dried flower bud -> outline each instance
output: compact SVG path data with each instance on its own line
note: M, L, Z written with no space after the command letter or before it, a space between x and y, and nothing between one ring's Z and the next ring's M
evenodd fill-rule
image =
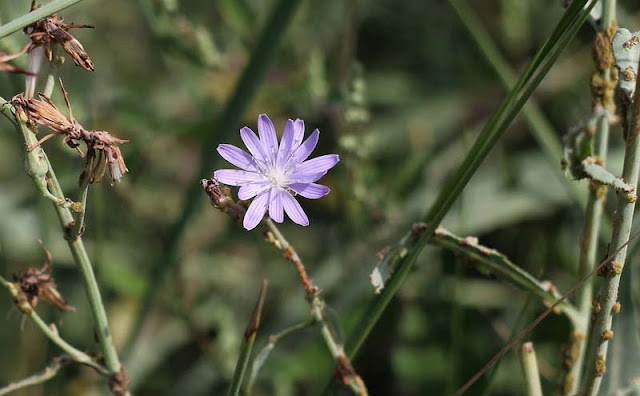
M81 184L88 178L89 183L99 183L108 169L111 179L111 184L121 179L128 170L118 145L128 141L111 136L107 131L88 131L74 119L71 109L69 119L62 114L49 98L40 93L40 99L29 99L19 95L13 98L13 103L18 111L23 110L28 114L29 118L37 124L43 125L54 131L26 149L33 150L50 138L60 135L65 135L63 142L71 148L76 149L85 160L85 168L80 177ZM86 156L79 148L80 142L84 142L87 148ZM69 104L66 91L62 88L68 106Z
M13 278L16 286L31 307L36 308L39 298L52 305L62 311L69 311L74 312L75 308L68 304L56 288L55 282L51 275L51 254L43 247L47 259L43 267L39 269L35 268L29 268L26 273L22 273L14 274Z
M69 33L69 30L75 28L94 28L89 25L66 24L63 19L54 14L37 21L24 29L25 33L30 36L31 42L29 52L39 47L44 49L49 60L52 61L52 48L53 44L59 44L71 57L76 65L88 71L94 71L95 67L81 43ZM40 7L33 0L31 8L32 11Z

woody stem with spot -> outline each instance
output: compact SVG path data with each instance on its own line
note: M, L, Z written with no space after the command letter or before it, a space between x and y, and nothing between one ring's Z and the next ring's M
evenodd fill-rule
M596 34L594 42L594 57L596 69L592 82L593 107L595 112L601 109L606 109L597 121L594 139L594 155L598 157L603 165L606 160L608 147L611 118L616 113L616 107L613 99L616 84L612 74L613 64L613 57L611 51L611 41L617 27L616 16L616 0L602 0L603 12L600 29ZM568 371L565 380L564 395L572 395L580 385L586 352L587 334L590 320L593 295L593 280L586 283L577 296L577 303L581 318L579 322L575 323L571 336L572 345L569 350ZM606 186L591 183L589 190L583 230L580 247L577 278L580 279L592 271L597 262L597 254L598 238L607 190ZM602 86L596 86L599 82Z
M592 325L590 347L586 360L587 364L585 375L586 380L583 385L581 394L593 396L598 395L602 378L606 371L606 359L609 341L613 336L611 328L621 275L626 259L627 247L620 249L613 259L604 269L601 274L605 279L599 292L600 302L598 309L594 309L595 319ZM637 79L635 92L630 108L631 116L628 129L624 134L625 140L625 153L622 177L625 182L637 185L640 168L640 84ZM618 192L617 203L613 226L613 232L610 244L609 251L617 251L629 238L635 209L636 191L629 193ZM628 114L622 114L624 118Z

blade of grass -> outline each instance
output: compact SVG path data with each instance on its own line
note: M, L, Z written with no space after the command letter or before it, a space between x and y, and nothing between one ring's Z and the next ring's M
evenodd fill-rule
M268 67L271 63L284 33L300 4L302 0L280 0L272 12L258 42L252 52L248 63L241 76L233 93L217 121L214 129L201 144L200 167L193 183L185 195L181 213L169 232L167 246L150 272L152 277L149 288L143 298L138 319L127 343L124 354L126 360L148 314L156 293L162 286L162 282L166 273L177 261L178 250L182 235L196 208L201 194L201 188L198 182L202 177L206 177L212 171L215 159L212 154L221 137L236 131L241 118L261 83Z
M37 21L71 6L84 0L55 0L27 14L13 20L1 26L0 27L0 39L22 29L27 26L32 24Z
M425 218L427 228L414 248L401 260L397 270L390 279L382 293L370 305L358 326L352 333L347 350L348 357L353 357L359 349L386 307L399 288L429 239L486 156L532 94L561 53L575 35L588 16L596 1L590 0L588 8L582 9L588 0L577 0L572 3L559 24L565 30L557 35L558 27L541 49L503 104L489 121L479 136L455 175L450 180L441 192Z
M259 328L262 311L268 285L268 281L265 279L262 284L257 303L249 323L245 332L240 350L239 358L235 369L233 379L227 394L229 396L235 396L239 394L245 373L249 363L258 328Z

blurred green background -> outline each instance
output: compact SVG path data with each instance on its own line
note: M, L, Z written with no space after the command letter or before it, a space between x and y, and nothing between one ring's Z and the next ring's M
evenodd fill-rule
M255 129L257 114L268 113L280 134L287 118L303 118L309 131L319 127L322 136L315 154L339 153L343 161L321 181L333 189L330 195L319 201L301 200L312 224L304 229L286 221L281 229L296 248L335 315L334 322L347 334L374 293L367 277L377 261L376 253L398 241L414 222L421 219L448 176L456 169L479 129L507 92L451 7L444 1L404 0L303 0L241 122L229 130L217 131L216 123L276 1L254 0L183 1L173 0L87 0L61 13L65 21L92 24L97 29L74 31L97 66L94 73L83 72L68 59L61 72L77 120L89 129L104 130L131 141L122 147L130 172L116 187L103 183L90 189L85 240L95 267L117 346L122 351L140 316L139 311L145 293L156 288L151 310L124 361L136 395L223 395L233 373L241 339L264 277L271 283L254 353L266 343L268 336L308 318L308 308L295 270L273 247L263 242L261 231L247 232L209 205L204 192L197 197L197 209L180 242L177 265L171 266L161 282L155 275L167 249L172 227L181 214L185 191L199 181L198 156L206 138L216 143L206 149L218 167L227 167L214 150L219 142L241 145L238 130L245 125ZM427 249L354 363L373 395L449 395L485 364L513 335L544 309L536 298L474 270L464 258L431 246ZM445 222L445 226L460 235L473 235L541 279L552 279L562 292L574 284L583 213L566 192L570 180L556 177L561 158L547 159L532 137L530 124L519 118L486 160ZM56 284L78 312L62 314L41 303L37 309L71 343L86 351L98 351L83 288L50 203L39 197L23 169L20 138L8 122L0 122L0 273L6 277L44 262L38 239L52 252ZM520 70L548 36L562 13L561 1L476 0L468 3L514 71ZM274 349L254 387L257 395L319 395L335 369L315 326L288 337ZM586 24L537 91L534 99L558 137L589 113L592 28ZM59 350L14 308L8 294L0 292L0 386L40 370ZM552 315L526 338L535 342L544 388L549 395L562 376L562 345L568 341L569 325L564 317ZM46 384L14 393L18 395L95 395L107 393L103 381L88 369L71 365ZM516 354L509 353L494 372L480 380L467 394L522 395L524 382ZM83 162L57 139L43 145L68 196L74 197ZM0 20L3 24L28 11L29 0L0 1ZM639 23L637 2L619 1L619 23L633 30ZM23 77L0 74L0 94L7 99L23 90ZM26 36L17 33L0 41L0 50L11 53L28 42ZM619 172L621 139L618 127L612 131L611 168ZM637 269L637 258L631 255L629 270ZM58 91L53 100L63 104ZM633 308L624 311L633 320Z

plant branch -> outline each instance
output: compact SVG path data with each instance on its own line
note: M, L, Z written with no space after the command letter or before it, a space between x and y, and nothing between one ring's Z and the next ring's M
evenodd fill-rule
M493 249L488 248L479 244L477 239L471 237L463 238L457 236L449 232L442 227L438 227L429 243L454 251L461 253L475 260L479 267L503 278L520 288L539 296L547 306L552 304L558 300L561 296L552 284L540 281L530 274L513 263L504 255ZM564 313L574 326L581 319L580 314L576 308L568 301L564 301L557 307L560 312Z
M80 273L87 295L94 322L96 335L107 367L113 378L121 378L122 367L110 333L107 317L93 269L87 252L82 239L79 235L70 234L76 223L68 205L61 187L53 169L43 149L40 146L34 150L26 153L27 161L32 157L31 153L38 153L31 165L27 162L27 169L39 190L45 194L44 190L58 201L54 205L64 235ZM35 133L26 126L26 115L15 114L15 108L0 97L4 115L8 116L14 114L18 122L13 123L25 141L25 147L31 144L35 137Z
M63 351L68 354L71 359L76 362L90 367L96 370L99 374L106 375L110 374L108 369L97 363L90 356L74 347L61 338L58 332L46 324L33 308L21 295L17 287L12 283L0 276L0 282L9 292L20 310L29 317L44 334Z
M31 386L41 384L56 376L60 370L71 362L66 356L55 357L50 364L45 367L42 371L23 379L9 384L1 388L0 389L0 396L3 396L15 391Z
M616 83L612 77L612 60L611 41L617 27L615 16L616 0L602 0L603 13L601 23L601 30L597 31L594 41L594 62L598 78L592 78L593 111L598 113L600 109L606 109L597 121L594 145L594 154L598 159L599 165L604 165L607 156L610 124L612 121L609 115L614 115L616 111L615 104L613 100ZM591 314L594 283L592 279L583 286L577 297L578 308L582 319L575 324L571 337L571 343L565 361L568 366L564 386L564 395L571 395L579 388L581 383L587 344L587 335ZM598 235L601 231L601 224L606 196L607 187L590 183L585 214L585 221L581 240L577 275L578 280L593 270L597 262Z
M288 336L313 325L316 323L315 319L311 319L304 322L299 323L284 330L279 333L270 336L267 343L260 351L253 360L250 375L248 379L246 388L247 394L252 394L252 389L256 379L260 371L264 365L271 352L280 340Z
M306 297L311 309L311 318L320 324L323 338L331 354L337 365L337 373L344 384L348 385L357 394L361 396L365 396L369 394L364 383L353 367L349 359L344 352L342 344L337 340L326 319L324 313L325 302L319 297L320 289L312 283L298 254L285 238L271 219L266 218L263 222L267 227L269 231L267 241L271 242L275 247L282 251L284 257L295 265L306 293Z
M599 394L599 390L602 378L606 371L606 360L609 341L614 335L611 329L612 320L615 313L614 306L616 304L621 274L625 265L627 248L620 248L628 238L631 230L636 200L635 190L633 194L618 194L616 209L613 225L613 232L609 248L617 252L611 263L599 274L605 278L599 293L594 299L594 318L590 338L590 346L586 359L586 379L581 394L594 396ZM629 183L637 185L640 168L640 79L637 79L634 97L630 106L630 122L622 124L629 125L628 130L624 131L625 151L622 179ZM623 111L623 118L628 115Z

